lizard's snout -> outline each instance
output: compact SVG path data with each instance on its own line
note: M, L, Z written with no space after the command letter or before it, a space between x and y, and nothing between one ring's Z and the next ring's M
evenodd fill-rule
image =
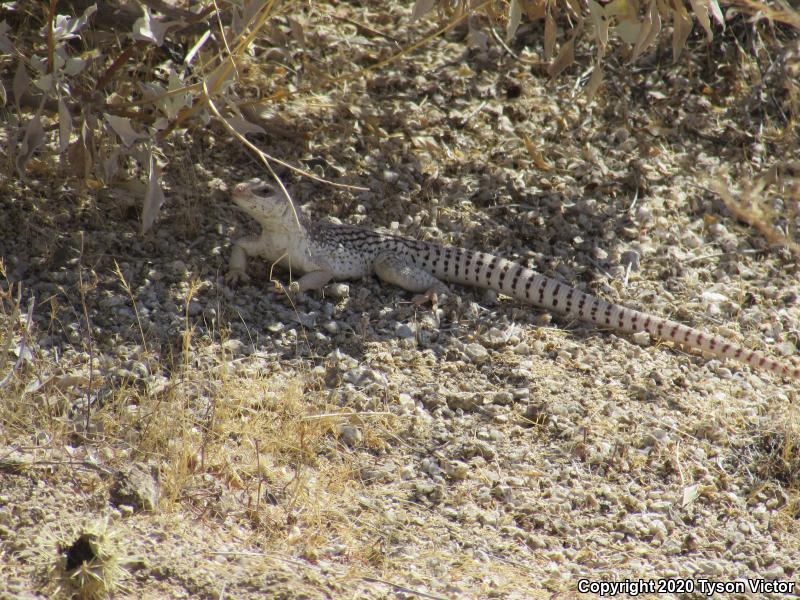
M235 185L231 195L236 196L241 196L245 194L249 191L249 187L244 183L240 183Z
M271 186L259 179L254 179L249 181L240 183L235 186L232 192L234 196L243 196L263 191L267 191L271 192L272 190Z

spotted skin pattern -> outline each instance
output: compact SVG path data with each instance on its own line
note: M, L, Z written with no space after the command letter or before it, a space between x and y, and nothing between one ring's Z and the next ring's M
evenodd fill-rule
M308 223L281 190L276 191L257 179L236 185L232 194L234 202L262 225L261 237L241 239L234 245L228 279L234 282L245 276L246 256L259 256L297 272L305 273L294 286L295 292L320 288L331 280L356 279L376 275L382 280L413 292L424 293L430 298L435 293L446 293L448 289L444 282L491 289L520 301L623 332L631 333L646 332L656 339L675 342L800 382L800 367L784 364L755 351L746 349L719 335L713 335L677 322L605 301L538 273L522 265L488 253L424 242L345 225ZM258 195L262 190L269 190L269 195Z

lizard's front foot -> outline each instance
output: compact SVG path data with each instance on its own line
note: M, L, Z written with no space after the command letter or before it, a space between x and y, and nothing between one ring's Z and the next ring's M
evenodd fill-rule
M301 294L301 290L299 284L295 281L291 282L288 286L285 285L281 282L275 279L271 280L274 285L275 290L283 292L287 296L291 298L297 297Z
M288 286L276 280L272 280L276 289L283 293L289 301L293 303L301 301L305 298L305 295L297 281L291 282Z
M243 283L245 284L249 283L250 279L249 275L242 269L238 268L230 268L226 274L224 278L226 284L233 286Z

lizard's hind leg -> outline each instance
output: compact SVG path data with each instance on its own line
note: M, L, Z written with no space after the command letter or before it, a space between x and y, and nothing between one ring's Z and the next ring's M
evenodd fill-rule
M427 271L409 263L401 257L393 255L381 255L376 260L374 266L375 273L381 280L409 291L423 294L414 297L414 303L422 304L428 301L435 303L437 295L450 293L448 287L433 275Z

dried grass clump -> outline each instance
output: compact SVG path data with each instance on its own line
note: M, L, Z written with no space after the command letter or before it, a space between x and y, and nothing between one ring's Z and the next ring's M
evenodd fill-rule
M0 257L0 394L4 401L0 403L0 445L7 442L6 436L12 436L19 431L31 431L32 425L29 420L30 412L22 401L26 390L22 383L24 379L21 375L28 370L35 361L35 357L32 351L32 340L33 310L36 298L28 298L27 309L23 309L23 286L19 283L14 283L9 279L3 262Z
M759 461L756 471L760 478L767 481L778 481L786 490L800 490L800 419L795 410L776 420L768 430L759 432L754 445L759 451L763 458Z
M109 523L108 518L100 518L79 525L61 524L45 527L40 535L22 555L37 567L50 597L75 598L82 600L102 600L110 597L119 589L127 575L123 565L127 559L121 555L121 533Z
M779 0L682 0L675 2L659 0L511 0L507 2L490 0L479 4L464 1L448 2L433 0L416 0L411 18L421 17L436 7L439 14L454 22L473 15L483 15L488 23L488 31L510 52L515 53L506 44L512 42L526 20L529 24L543 23L542 55L529 58L514 55L524 62L537 63L541 60L548 64L547 71L552 78L561 74L575 62L577 44L587 32L594 47L595 63L582 77L591 74L585 86L587 98L593 98L603 82L606 57L615 46L620 49L620 59L633 64L656 44L661 37L670 35L673 61L678 60L686 46L696 22L701 28L708 43L733 20L746 19L756 23L761 21L800 29L800 11ZM475 22L470 21L470 37L474 43L486 45L489 36ZM497 29L505 30L504 40L497 34ZM559 36L559 28L563 28L563 35Z
M754 178L735 196L721 180L717 181L714 186L715 190L734 217L746 223L754 229L769 243L774 246L787 248L796 258L800 260L800 244L792 241L800 236L796 226L800 221L800 163L785 163L774 167ZM782 199L778 209L770 203L770 195L766 193L770 188L774 188L774 195Z
M215 519L226 515L242 521L268 539L282 540L290 546L300 546L303 554L313 555L316 547L329 543L331 538L347 536L352 527L343 509L359 487L354 449L369 450L384 438L373 433L376 428L384 431L395 429L389 413L362 415L329 405L328 394L302 376L226 374L226 357L220 357L220 368L202 381L195 376L170 385L160 393L146 394L124 389L95 416L107 447L131 449L125 453L133 461L151 460L158 465L161 494L160 511L193 511L200 517ZM342 430L355 427L362 433L356 446L343 441ZM298 538L292 531L307 532Z

